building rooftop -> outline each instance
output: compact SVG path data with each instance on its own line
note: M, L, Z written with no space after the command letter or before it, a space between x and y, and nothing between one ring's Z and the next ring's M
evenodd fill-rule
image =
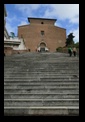
M40 20L52 20L57 21L57 19L53 19L45 18L40 18L28 17L28 19L29 23L31 19Z

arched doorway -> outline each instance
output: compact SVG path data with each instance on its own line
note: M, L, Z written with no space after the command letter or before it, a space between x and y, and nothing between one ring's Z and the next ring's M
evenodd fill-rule
M37 51L40 52L48 52L49 50L47 47L46 43L45 42L41 42L38 46Z
M45 52L45 50L46 44L43 42L41 42L40 45L40 52Z

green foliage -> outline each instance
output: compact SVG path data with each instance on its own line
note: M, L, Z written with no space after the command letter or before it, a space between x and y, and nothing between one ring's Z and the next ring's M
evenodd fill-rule
M62 47L58 47L57 49L56 47L56 51L57 51L61 52L63 48Z
M57 53L58 52L62 52L63 54L63 52L67 53L68 52L68 48L72 48L72 50L75 46L77 49L78 51L79 49L79 42L76 42L78 43L67 45L69 46L60 47L56 48Z
M76 42L78 43L68 45L67 47L69 48L69 47L73 48L74 47L79 48L79 42Z
M78 41L75 45L76 48L79 48L79 43Z
M10 32L11 36L10 37L14 38L15 36L14 32Z
M76 36L73 36L73 33L70 33L67 38L66 41L66 46L74 44L73 38Z

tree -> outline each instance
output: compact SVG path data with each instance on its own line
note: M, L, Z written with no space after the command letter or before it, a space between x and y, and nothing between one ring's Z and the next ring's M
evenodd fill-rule
M16 37L15 36L14 32L10 32L12 38Z
M73 44L74 44L73 38L76 36L73 36L73 33L70 33L67 38L66 41L66 46Z
M79 42L76 42L75 45L76 48L79 48Z

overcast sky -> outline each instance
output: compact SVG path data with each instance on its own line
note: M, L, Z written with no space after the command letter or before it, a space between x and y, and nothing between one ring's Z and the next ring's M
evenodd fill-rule
M74 40L75 42L79 42L79 4L5 4L7 12L6 23L6 27L9 34L11 33L9 32L14 32L17 37L17 34L18 30L17 26L22 25L30 24L29 23L27 18L29 17L44 18L57 19L57 20L55 24L55 26L58 26L66 29L66 35L67 35L72 32L75 37Z

